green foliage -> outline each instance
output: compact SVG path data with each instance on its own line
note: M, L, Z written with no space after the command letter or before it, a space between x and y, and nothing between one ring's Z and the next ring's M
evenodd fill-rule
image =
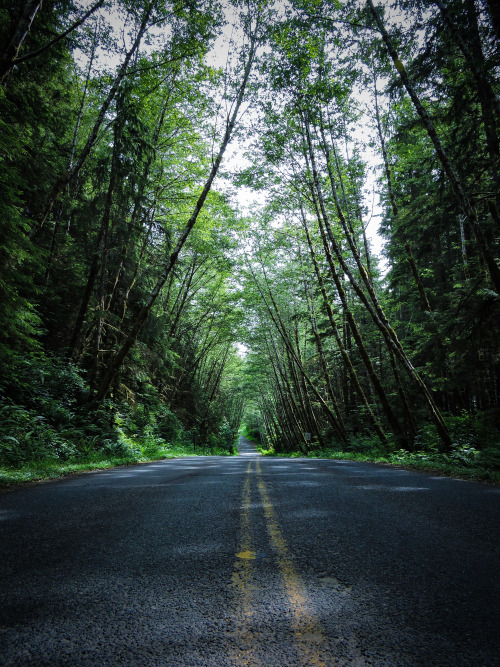
M393 465L409 469L465 479L484 481L500 485L500 457L496 448L496 463L492 464L492 459L477 458L469 453L464 458L461 452L454 452L458 455L435 454L428 452L409 452L405 450L401 450L388 454L377 449L376 441L372 449L364 452L351 451L347 452L335 449L324 449L311 451L306 457L381 463ZM305 456L303 452L297 451L278 453L272 450L260 450L264 455L277 456L289 458L300 458Z
M113 96L107 98L124 55L119 27L109 20L108 3L100 14L35 58L12 69L0 92L0 461L9 466L73 465L72 461L134 461L189 452L206 453L231 453L238 428L267 452L306 451L305 432L313 431L312 448L422 465L498 466L500 300L486 269L484 252L474 233L476 223L493 255L498 256L499 160L498 81L493 78L498 55L486 13L480 21L456 0L444 4L453 19L453 30L443 11L422 1L395 3L409 27L403 32L388 19L388 29L473 209L473 217L465 215L419 112L405 91L377 31L358 32L368 19L346 2L302 0L290 2L285 12L266 15L258 74L252 79L252 127L240 130L249 159L233 183L261 190L265 204L240 217L227 194L212 189L164 287L156 297L155 286L188 221L212 165L214 141L225 130L221 115L238 80L202 61L225 18L218 3L152 3L152 18L162 30L150 31ZM365 301L377 302L443 415L453 443L444 455L416 384L386 346ZM382 203L387 266L382 271L370 250L365 192L370 171L359 128L383 161L375 187ZM36 51L73 22L76 6L63 0L38 12L18 54ZM97 407L92 401L113 356L132 330L138 334L106 397ZM345 300L335 283L318 223L318 204L332 240L340 249ZM117 0L110 4L131 28L140 23L144 5ZM12 25L9 3L0 2L0 37L6 42ZM357 91L373 96L377 79L377 116ZM380 424L384 449L372 437L375 418ZM245 342L248 352L245 362L237 354L235 341ZM140 315L154 293L156 299L147 319ZM105 51L114 57L105 65L95 55ZM101 109L105 121L91 137ZM358 324L362 341L355 340L353 322ZM363 284L364 266L372 289ZM313 267L308 241L317 255ZM312 200L319 187L323 201Z
M178 442L182 440L185 433L182 425L179 419L176 415L165 408L160 414L157 414L157 424L156 429L160 438L161 438L168 442Z
M262 432L263 426L261 417L259 411L255 410L249 411L245 414L244 421L242 428L242 434L248 439L255 442L259 443L261 442Z
M83 433L81 419L77 414L77 402L83 389L83 382L75 367L57 359L52 359L39 355L33 355L27 358L18 356L14 357L9 376L4 377L0 387L4 400L0 408L0 460L13 465L20 462L50 458L65 460L78 454L78 442Z
M271 447L267 449L260 447L259 449L260 453L264 456L274 456L276 453L273 447Z
M458 464L461 460L465 463L478 460L482 450L500 449L500 432L490 424L485 416L481 414L474 416L465 412L460 415L447 415L446 420L453 442L452 449L448 455ZM439 452L438 437L434 427L429 424L420 428L414 440L414 449L420 453L425 452L430 456Z
M156 389L148 383L142 385L140 396L141 403L115 405L110 400L96 409L83 401L88 394L80 369L63 359L32 354L29 358L17 356L9 377L4 379L0 389L4 398L0 408L0 464L7 469L26 469L27 479L50 475L57 470L85 469L85 463L98 468L98 463L117 463L152 460L160 458L197 454L225 455L234 453L234 433L227 420L222 420L217 432L209 435L206 444L193 450L190 434L183 426L180 420L162 401ZM43 474L44 465L48 472Z

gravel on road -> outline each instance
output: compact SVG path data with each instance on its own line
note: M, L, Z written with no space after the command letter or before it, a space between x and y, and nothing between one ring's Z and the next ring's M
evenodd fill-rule
M265 665L280 667L306 665L452 666L489 667L500 665L499 525L500 489L488 485L408 471L388 466L347 461L259 457L249 442L241 438L239 457L192 457L101 471L19 489L0 495L0 665L115 665L166 666Z

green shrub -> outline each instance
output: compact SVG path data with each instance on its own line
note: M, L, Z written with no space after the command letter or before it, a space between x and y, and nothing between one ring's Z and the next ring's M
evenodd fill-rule
M168 442L177 442L181 440L184 434L184 429L178 417L163 406L156 419L156 434L162 439Z
M221 425L216 439L219 445L224 449L228 450L232 454L234 454L235 438L235 433L226 419L224 419Z
M4 394L16 403L35 408L48 414L56 408L75 405L79 399L84 389L84 382L77 368L63 359L55 357L46 357L42 355L32 355L28 357L18 357L13 360L10 375L2 380L2 389Z
M486 467L494 469L500 469L500 446L495 447L490 447L483 450L479 452L477 459L479 464Z
M75 443L69 440L48 422L44 416L35 414L19 406L8 404L0 407L0 461L7 465L17 465L29 461L40 461L44 459L56 459L67 460L78 453Z

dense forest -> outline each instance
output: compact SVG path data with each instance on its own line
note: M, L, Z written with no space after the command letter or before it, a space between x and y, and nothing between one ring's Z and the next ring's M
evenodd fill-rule
M223 454L232 452L238 428L273 452L352 451L404 452L499 464L500 416L500 14L493 0L284 0L106 0L4 1L0 1L0 464L12 468L43 460L98 460L104 457L154 457L184 445Z

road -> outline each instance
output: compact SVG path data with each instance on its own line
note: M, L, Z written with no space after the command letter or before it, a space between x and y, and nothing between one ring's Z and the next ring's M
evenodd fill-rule
M499 541L500 489L488 485L410 472L388 466L329 460L263 458L255 455L249 443L243 440L239 457L190 457L91 473L0 494L0 665L93 665L189 666L260 665L280 667L302 665L484 666L500 665Z

